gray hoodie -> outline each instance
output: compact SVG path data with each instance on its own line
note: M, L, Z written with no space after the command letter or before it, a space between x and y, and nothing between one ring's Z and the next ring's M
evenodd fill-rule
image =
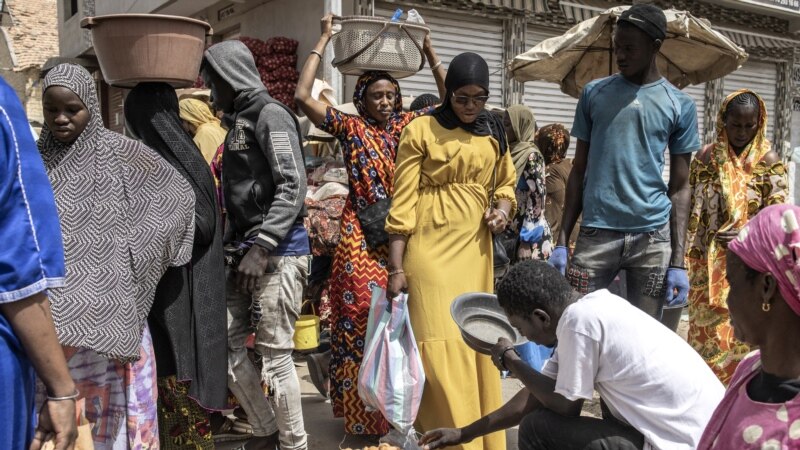
M204 55L208 65L233 87L236 93L231 127L226 137L223 155L223 190L227 212L237 241L257 235L256 243L272 251L282 243L288 232L302 222L305 212L304 201L307 187L299 125L295 116L288 108L270 97L260 78L252 54L241 41L225 41L209 48Z

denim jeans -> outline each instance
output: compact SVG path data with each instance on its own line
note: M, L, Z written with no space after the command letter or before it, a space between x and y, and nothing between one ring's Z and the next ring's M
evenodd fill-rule
M668 223L653 231L638 233L624 233L610 230L586 227L581 227L574 252L567 270L567 277L574 289L583 294L607 288L622 269L626 271L627 295L628 301L656 319L660 320L665 299L665 276L671 254L670 227Z
M603 418L581 417L566 417L544 408L540 408L525 416L520 424L518 434L518 442L520 450L638 450L643 449L645 442L643 434L631 426L618 420L603 406Z
M292 358L294 326L300 312L303 293L309 273L310 256L270 256L266 272L261 278L258 290L251 295L238 291L235 283L236 271L228 269L227 280L228 350L228 381L229 387L247 414L255 436L267 436L279 431L281 449L307 449L307 441L302 413L300 385ZM255 332L255 353L262 358L263 363L260 373L248 358L244 342L252 331L251 320L251 309L260 311ZM265 396L261 385L262 381L268 388L269 395Z

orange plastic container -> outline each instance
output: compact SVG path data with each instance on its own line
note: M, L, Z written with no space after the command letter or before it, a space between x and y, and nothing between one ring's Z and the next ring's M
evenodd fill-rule
M199 20L184 17L152 14L114 14L101 16L87 17L82 20L81 26L91 30L93 44L103 76L107 83L119 87L133 87L140 82L165 82L177 88L191 86L197 78L205 46L206 36L212 33L211 25Z

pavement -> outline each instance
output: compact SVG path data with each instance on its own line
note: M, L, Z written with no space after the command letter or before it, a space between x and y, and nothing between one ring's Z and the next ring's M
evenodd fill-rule
M296 361L295 363L301 386L303 412L306 430L308 434L308 450L334 450L351 448L356 449L378 445L377 437L370 438L351 435L347 436L344 431L344 419L333 417L330 400L323 398L312 384L305 361ZM503 389L503 398L505 402L518 392L522 385L517 379L507 378L501 381ZM517 448L517 431L516 427L507 431L507 450L513 450ZM235 450L247 441L217 443L216 450Z
M377 445L377 437L371 438L351 435L347 436L344 431L344 420L333 417L330 401L323 398L312 384L305 362L301 360L296 360L295 365L300 379L305 427L308 434L308 446L309 450L361 449L365 447ZM504 401L508 400L522 388L522 384L513 377L501 380ZM585 402L582 415L594 417L600 417L599 397L595 393L595 398L590 401ZM517 426L506 431L507 450L517 450ZM242 445L244 441L219 443L215 447L219 450L233 450ZM685 339L688 326L688 318L685 310L677 333Z

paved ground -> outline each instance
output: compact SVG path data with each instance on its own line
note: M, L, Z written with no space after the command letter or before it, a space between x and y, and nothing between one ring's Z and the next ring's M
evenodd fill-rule
M343 419L333 419L330 402L322 397L311 383L307 368L303 362L297 362L297 369L301 382L303 409L306 429L309 435L309 450L333 450L351 448L359 449L371 445L377 445L377 439L367 439L351 436L345 439ZM502 380L504 400L508 399L520 389L521 383L514 379ZM516 432L516 427L507 433L508 450L517 449ZM243 442L217 443L217 450L231 450L241 446Z
M330 402L321 397L312 384L304 362L297 362L297 369L301 382L303 408L306 429L309 435L309 450L333 450L350 448L359 449L371 445L377 445L377 439L367 439L350 436L345 440L343 419L336 419L332 417ZM503 394L504 400L510 399L522 386L520 382L512 378L502 379ZM595 417L600 417L599 401L596 395L594 400L585 403L583 414ZM517 450L517 427L507 430L507 450ZM229 442L217 444L217 450L233 450L244 442ZM688 324L688 319L684 313L678 332L685 340Z

